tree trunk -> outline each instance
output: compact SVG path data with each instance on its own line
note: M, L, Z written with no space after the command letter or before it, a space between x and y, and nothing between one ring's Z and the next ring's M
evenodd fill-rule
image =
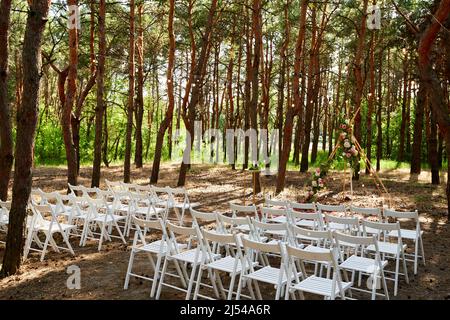
M448 19L450 12L450 0L441 0L439 7L433 16L434 17L421 36L418 49L418 61L420 81L426 86L430 97L430 106L440 130L443 134L445 138L448 159L450 159L450 116L448 110L448 106L445 102L443 91L438 78L436 72L432 67L430 56L431 49L435 41L443 23ZM449 222L450 220L450 179L447 178L447 188L448 214ZM448 177L450 177L450 161L448 161Z
M278 172L276 191L277 194L284 190L287 164L289 158L292 142L294 119L295 115L298 114L302 106L302 102L300 99L300 76L302 52L306 29L306 17L309 0L302 0L299 24L299 31L296 44L294 68L294 74L292 82L292 89L294 97L293 107L288 103L284 127L283 130L283 137L282 152L280 158L280 164Z
M358 41L354 62L354 68L353 70L356 84L354 92L354 104L353 113L352 118L354 115L354 131L353 129L354 136L359 143L363 143L361 141L362 136L361 131L361 105L362 97L364 86L364 80L362 72L362 63L365 45L366 29L367 14L368 0L364 0L363 3L361 26L359 30ZM354 170L354 177L357 181L359 179L359 175L360 165L358 164Z
M143 91L144 83L144 52L143 35L144 31L143 20L143 10L144 6L142 1L138 6L139 27L138 29L137 52L138 63L137 86L137 94L135 115L136 125L135 133L136 137L135 148L135 162L136 168L142 168L143 164L143 146L142 129L144 110L144 95Z
M196 108L200 99L200 94L206 70L208 58L210 50L209 50L211 38L215 23L214 19L216 12L218 0L212 0L208 15L208 19L205 28L202 39L202 43L200 55L196 64L195 65L195 71L193 76L194 82L192 90L191 99L188 106L188 113L187 117L184 117L186 127L191 139L190 143L185 145L187 149L192 148L194 137L194 125ZM190 164L182 161L177 185L180 186L184 186L186 181L186 175Z
M10 179L13 161L13 144L11 122L11 110L9 105L8 96L8 42L10 19L11 0L2 0L0 4L0 200L6 201L8 196L8 187Z
M130 15L129 38L129 87L128 94L127 115L126 138L125 154L124 165L124 182L128 184L131 180L131 159L132 137L133 124L134 106L135 82L135 15L135 0L130 0Z
M316 68L316 55L315 51L317 39L317 27L316 18L317 12L315 7L313 7L312 12L312 34L310 52L310 56L308 72L307 98L305 112L304 139L302 147L302 156L300 166L300 171L304 173L308 171L309 163L309 149L311 137L311 129L313 117L313 111L315 95L315 90L314 84Z
M105 107L104 94L105 62L106 48L105 19L106 19L106 0L100 0L99 5L98 27L99 45L97 81L97 104L95 112L95 131L94 152L94 156L92 178L92 187L99 187L100 181L100 176L102 152L102 143L103 121L104 111Z
M415 108L415 115L414 130L412 152L411 163L411 167L410 174L421 174L421 166L422 144L423 129L424 107L427 100L427 94L425 85L422 83L420 83Z
M5 253L4 254L2 268L0 276L5 277L15 274L20 267L22 254L24 245L24 236L25 222L27 214L27 205L31 191L32 179L33 152L36 126L38 118L39 95L41 68L41 57L40 52L42 35L47 21L47 16L51 2L50 0L30 0L23 45L22 58L22 62L25 72L24 75L24 90L27 94L23 96L22 104L17 111L17 132L16 141L13 192Z
M382 135L383 137L382 128L382 119L383 97L383 58L383 52L384 51L380 50L379 55L379 66L378 89L378 102L376 118L377 130L377 147L376 156L377 160L376 167L378 173L381 169L381 161L383 154L383 144Z
M399 162L403 162L405 159L404 155L405 147L406 121L407 123L406 114L407 95L408 79L408 57L407 55L405 56L403 74L404 75L403 84L402 108L402 115L400 131L400 139L399 148L398 152L397 159Z
M172 122L174 107L175 107L174 92L173 76L175 59L175 38L173 26L174 20L175 0L170 0L170 6L168 22L169 42L169 55L168 59L167 80L167 90L169 102L165 117L159 128L155 149L155 154L153 163L152 172L150 183L157 183L158 179L163 146L164 138L165 133L167 129Z
M375 35L373 30L371 35L370 56L369 62L370 66L369 69L370 86L369 93L368 108L366 122L367 135L366 140L366 146L367 152L366 154L369 161L371 161L372 155L372 115L374 110L375 98ZM365 170L366 174L370 173L369 167L367 165Z
M62 126L63 138L65 147L67 162L67 173L68 183L72 185L77 185L78 173L78 167L77 154L73 140L72 123L72 114L76 101L77 84L78 64L78 29L74 27L69 29L69 61L67 81L67 92L65 102L63 105L61 121ZM67 0L69 6L78 6L78 0Z

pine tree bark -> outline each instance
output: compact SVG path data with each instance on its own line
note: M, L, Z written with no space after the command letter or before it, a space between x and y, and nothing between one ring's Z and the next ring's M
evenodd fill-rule
M10 179L13 161L13 141L12 136L11 113L8 97L8 51L8 41L10 21L11 0L2 0L0 4L0 200L6 201L8 194L8 187Z
M196 108L200 99L200 95L206 70L208 58L210 53L211 36L214 29L217 6L218 0L212 0L208 15L207 23L203 34L200 54L195 65L195 70L193 76L194 83L192 89L191 99L187 107L188 111L187 117L183 116L187 130L191 137L190 145L186 144L186 148L192 148L194 137L194 127ZM177 186L185 186L187 171L190 164L182 161L179 173L179 175Z
M174 107L175 107L174 92L173 76L175 59L175 38L173 26L174 20L175 4L175 0L170 0L170 5L168 22L169 44L169 51L167 75L167 87L168 99L169 101L167 110L163 121L160 125L157 137L155 149L155 153L152 170L152 173L150 181L151 184L157 183L158 179L163 146L165 132L171 123L172 123Z
M422 143L423 131L424 107L427 99L426 97L427 95L426 88L423 83L420 83L415 108L415 117L414 128L413 141L410 174L421 174L421 169Z
M370 49L369 70L370 86L369 91L368 108L366 122L367 135L366 140L366 147L367 151L366 153L367 157L371 162L372 152L372 117L374 109L375 101L375 36L374 31L372 31ZM369 167L367 165L365 170L366 174L370 173Z
M138 30L137 51L138 64L137 79L137 94L135 116L136 126L135 133L136 137L135 148L135 162L136 168L142 168L143 164L143 143L142 130L144 111L144 50L143 35L144 31L143 20L143 11L144 5L141 1L138 6L138 16L139 26Z
M127 106L127 118L126 135L125 148L124 171L124 182L128 184L131 180L131 160L132 138L133 125L134 107L135 85L135 45L136 47L135 38L135 0L130 0L129 45L129 63L128 67L129 75L128 101Z
M408 68L408 57L406 54L404 62L403 77L404 75L403 82L403 89L402 104L402 108L401 115L402 115L400 131L400 140L398 152L397 159L399 162L403 162L405 160L404 151L405 153L406 121L407 123L406 114L407 95L408 81L408 75L409 77Z
M296 43L295 59L294 64L294 73L292 83L292 90L294 97L293 106L288 103L283 132L283 136L282 153L280 157L280 164L278 172L276 191L277 194L284 190L287 164L291 150L293 130L294 120L295 115L299 113L302 107L302 102L300 99L300 75L303 44L305 39L307 10L309 1L307 0L302 0L299 24L299 31Z
M22 64L25 71L23 82L25 95L23 97L21 106L17 111L17 134L16 139L14 177L12 200L6 245L0 277L6 277L14 274L19 270L21 263L21 257L24 245L24 233L28 202L31 191L32 182L33 150L38 117L40 80L41 74L41 57L40 53L42 36L44 30L51 1L47 0L28 0L29 6L22 52Z
M353 112L357 114L352 115L354 118L354 129L353 131L355 139L361 143L362 134L361 131L361 107L362 97L364 86L364 80L362 72L362 62L364 53L366 33L367 27L366 29L367 14L368 0L364 0L363 3L361 26L359 30L358 41L354 62L354 66L353 70L356 84L353 97L354 101L354 105ZM354 170L354 179L358 180L359 178L360 165L358 164Z
M64 105L63 105L61 121L62 129L67 161L67 175L68 183L72 185L77 185L78 175L78 168L77 153L73 139L72 124L72 114L76 101L77 85L78 63L78 28L73 27L69 29L69 60L67 82L67 92ZM68 6L78 6L78 0L68 0Z
M103 119L105 107L104 94L105 63L106 47L106 35L105 31L106 21L106 0L99 0L98 32L99 42L98 62L97 81L97 105L95 111L95 128L94 151L94 156L91 187L99 187L101 171L103 128Z

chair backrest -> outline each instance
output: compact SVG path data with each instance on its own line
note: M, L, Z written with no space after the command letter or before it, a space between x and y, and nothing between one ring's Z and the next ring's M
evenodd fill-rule
M69 183L68 184L69 188L71 193L72 193L76 196L79 197L83 196L85 192L84 191L84 186L80 185L76 186L72 185Z
M282 254L281 242L279 243L265 243L257 241L252 240L242 235L241 236L241 242L243 246L246 250L249 249L258 251L266 253L281 254Z
M287 222L288 218L288 209L284 208L273 208L263 207L261 206L260 208L261 212L261 216L262 216L261 220L264 221L278 217L285 217Z
M287 251L288 257L291 257L296 258L303 261L318 262L330 262L334 264L335 266L337 265L335 257L332 249L322 252L309 251L292 246L288 244L286 247Z
M197 231L195 227L188 227L178 226L169 222L167 222L167 228L169 232L175 234L173 235L190 236L198 236Z
M379 221L382 221L382 216L381 209L379 208L364 208L352 206L350 208L351 213L356 214L358 214L364 216L370 216L377 217Z
M287 223L268 223L259 221L255 219L251 218L252 225L258 230L265 231L283 231L287 230Z
M268 207L276 207L281 208L288 209L290 205L289 201L280 200L272 199L266 197L265 200L265 206Z
M325 220L328 228L330 228L330 224L333 223L342 226L344 230L345 229L349 231L359 231L359 219L356 217L339 217L331 215L325 215Z
M343 205L329 205L317 204L317 207L320 212L324 214L329 213L342 213L347 214L347 208Z
M291 219L291 224L296 224L298 221L305 220L313 221L313 229L317 229L320 230L324 228L324 222L322 214L319 212L300 212L292 209L289 211L289 215Z
M203 222L217 222L217 213L212 212L212 213L201 212L196 210L192 208L190 208L190 212L195 223L200 226L200 223Z
M317 205L314 203L299 203L290 201L290 207L293 211L308 212L317 212Z
M383 211L383 215L387 218L404 219L412 219L416 221L420 220L419 219L419 215L417 210L410 212L403 212L397 211L390 209L386 209L386 207Z
M121 184L124 191L136 191L136 187L137 185L133 183L129 183L121 182L119 183Z
M230 208L233 214L233 216L238 216L238 213L244 213L245 215L249 215L251 214L255 216L256 218L257 214L257 209L255 205L246 206L240 205L235 204L230 202Z
M247 226L250 231L251 235L253 232L251 222L249 217L229 217L224 214L217 214L218 228L222 233L233 233L233 232L238 230L238 227Z
M397 240L398 240L398 244L401 245L402 243L400 224L399 222L394 223L382 222L376 222L365 220L362 221L363 231L363 235L366 236L367 234L367 228L369 228L374 229L379 231L377 234L377 238L379 241L382 240L382 236L387 240L389 240L385 238L389 238L385 235L391 231L397 231L398 235Z
M148 194L151 193L151 187L148 185L144 186L138 185L136 183L135 187L135 191L138 193L144 194Z
M331 244L333 239L332 235L330 230L314 230L302 228L294 225L289 225L290 229L293 239L301 238L308 239L313 239L320 243L324 243L323 244L327 243Z

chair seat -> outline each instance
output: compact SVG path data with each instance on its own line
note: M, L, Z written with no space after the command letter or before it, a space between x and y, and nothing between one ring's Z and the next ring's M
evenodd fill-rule
M154 208L150 207L137 207L139 208L134 211L135 214L147 215L148 213L151 214L159 214L166 211L166 209L165 208L155 207Z
M186 209L198 207L201 204L197 203L177 203L177 202L172 204L171 203L172 207L179 209Z
M348 226L347 226L343 224L331 222L328 225L328 229L333 230L344 230L348 229Z
M282 237L286 236L286 230L265 230L264 233L267 234L273 235L277 236Z
M118 221L126 219L126 216L115 215L109 214L100 214L95 218L92 220L96 222L106 223L110 223L114 221ZM105 218L106 215L106 220Z
M189 263L198 263L202 261L203 255L202 251L198 252L198 258L196 262L195 258L197 250L198 249L193 249L185 251L184 251L180 253L176 254L170 256L170 258ZM221 254L213 254L213 258L215 259L221 256L219 255Z
M157 254L161 253L166 254L167 252L168 247L167 243L162 244L162 240L158 240L144 245L137 246L133 248L136 251L143 251L152 253ZM185 244L177 244L178 249L181 250L185 249L188 246ZM163 247L162 249L160 248Z
M315 228L317 226L317 222L313 220L307 220L304 219L296 221L296 225L300 227L302 227Z
M225 257L217 260L210 263L206 265L206 267L225 272L229 273L233 273L233 271L235 263L236 258L231 256L227 256ZM240 273L242 270L242 265L240 260L238 260L235 273ZM258 263L254 262L253 264L254 266ZM249 268L247 265L247 269Z
M331 250L329 249L312 245L308 245L304 250L309 252L322 253L328 252Z
M379 252L382 253L388 254L397 255L398 248L398 244L396 243L382 242L378 242ZM370 251L376 251L375 246L373 245L371 245L366 248L366 249ZM403 244L403 250L405 250L407 246L405 245L407 244Z
M376 261L375 259L374 259L352 255L341 264L340 263L340 268L349 270L362 271L360 272L372 273L376 272L379 273L379 267L375 265ZM388 261L383 260L385 261L381 261L381 265L383 269L388 263Z
M300 291L307 292L324 296L332 296L332 279L328 279L315 276L311 276L306 279L295 285L293 288ZM352 286L352 282L341 282L343 291L347 290ZM335 293L336 296L340 294L339 287L336 283Z
M417 230L401 229L400 232L402 238L407 239L414 240L418 238L418 235L416 231ZM393 230L387 235L390 237L398 237L398 230ZM420 236L424 235L423 234L423 231L420 231Z
M59 228L58 224L54 222L52 225L50 221L42 221L40 222L34 226L34 230L37 231L41 231L46 232L50 231L50 233L54 233L62 231L65 232L68 230L74 229L77 227L74 225L72 225L60 223L61 229ZM51 224L51 228L50 225L50 223Z
M269 219L267 220L270 222L282 223L286 223L287 221L287 217L285 216L277 216L277 217Z
M268 266L266 266L254 272L244 275L244 277L259 281L276 285L278 284L278 282L280 274L280 270L279 268L275 268ZM286 283L287 279L286 275L287 274L283 273L282 282L282 284Z

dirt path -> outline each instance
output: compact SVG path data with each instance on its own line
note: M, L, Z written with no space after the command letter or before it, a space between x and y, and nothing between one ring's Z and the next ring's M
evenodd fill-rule
M97 252L95 243L90 243L84 248L79 248L77 238L71 240L77 257L72 257L64 253L49 253L44 262L39 262L37 255L33 254L24 264L19 274L0 281L0 299L149 299L150 283L132 279L129 290L122 290L129 256L128 247L115 241L105 245L101 252ZM393 207L403 210L419 209L424 233L424 240L427 266L419 266L419 275L412 275L412 264L408 265L411 279L408 285L401 279L398 299L450 299L450 274L447 269L450 265L450 251L448 247L450 240L450 226L445 223L446 206L443 186L433 187L428 184L430 174L426 172L412 180L406 170L394 170L381 173L383 181L390 192ZM202 203L200 210L209 211L228 212L228 201L242 201L246 189L247 204L252 200L250 186L251 178L249 174L231 170L224 167L212 167L196 165L188 176L188 187L191 201ZM66 184L66 169L43 167L35 170L34 187L39 187L46 191L64 191ZM362 176L362 179L354 184L353 204L364 206L380 206L383 202L371 177ZM287 188L280 197L287 199L301 201L306 197L309 174L290 172L287 181ZM343 203L342 182L342 175L334 172L327 180L329 191L323 193L320 202L330 204ZM177 178L178 165L163 165L158 186L174 186ZM65 272L70 265L75 265L81 268L81 290L68 290L65 284L69 275ZM133 183L147 184L150 168L146 166L141 170L133 170L132 175ZM103 169L102 184L105 178L114 181L122 180L122 167ZM145 257L138 259L136 271L142 274L152 274ZM274 191L275 178L264 177L262 182L265 193L269 194ZM91 173L89 168L82 168L79 183L89 186ZM183 298L183 294L166 288L160 298L169 299ZM0 262L4 252L4 245L0 243ZM5 235L0 233L0 241L5 240Z

